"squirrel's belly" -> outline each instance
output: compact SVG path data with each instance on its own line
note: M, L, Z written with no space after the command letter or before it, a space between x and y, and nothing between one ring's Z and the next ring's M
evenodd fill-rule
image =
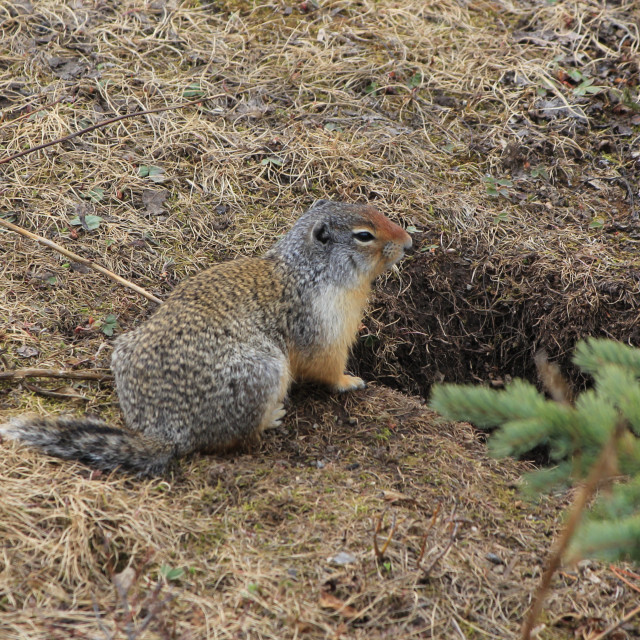
M343 373L350 348L356 338L370 286L366 285L356 289L348 289L328 286L321 295L314 298L308 317L312 319L314 325L312 334L313 338L311 342L300 346L293 344L289 350L290 368L294 380L314 380L335 384Z
M321 297L315 300L313 313L319 324L319 343L326 347L334 346L344 348L350 347L356 336L360 325L370 286L363 286L356 289L347 289L329 286Z

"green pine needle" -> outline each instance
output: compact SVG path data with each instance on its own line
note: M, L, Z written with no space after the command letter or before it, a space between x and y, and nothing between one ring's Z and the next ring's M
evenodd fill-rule
M520 456L540 445L546 446L556 466L527 474L524 479L525 492L532 497L558 487L567 487L590 476L594 464L602 458L603 447L608 446L615 431L616 459L610 463L610 471L616 474L614 483L595 503L572 542L571 553L574 558L593 556L609 559L640 559L640 416L640 350L609 340L590 339L577 344L574 361L582 370L594 376L595 387L581 394L573 406L548 400L531 384L517 380L502 391L481 387L454 385L433 386L430 406L448 419L468 421L480 428L496 428L489 440L489 449L494 456ZM620 433L620 427L629 427Z

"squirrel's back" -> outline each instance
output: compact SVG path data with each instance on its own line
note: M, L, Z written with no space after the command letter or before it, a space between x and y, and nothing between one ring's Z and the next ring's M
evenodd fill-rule
M277 262L264 258L243 258L211 267L182 282L149 320L133 331L119 338L113 351L112 364L120 404L128 427L133 430L146 432L163 442L172 442L177 456L198 449L220 451L240 444L251 435L235 427L235 423L256 425L263 411L262 403L254 402L266 382L279 386L281 377L289 378L286 360L283 283L277 272ZM256 376L257 385L251 383Z
M320 381L341 392L362 387L364 381L344 373L347 358L358 328L373 278L402 258L411 241L407 233L372 207L319 200L264 257L239 259L211 267L180 283L146 323L117 339L111 363L127 430L115 429L99 421L86 419L15 419L0 427L0 434L22 440L58 456L82 460L104 470L119 466L142 475L162 471L173 457L196 451L221 451L252 441L266 428L278 424L283 414L282 405L292 379Z

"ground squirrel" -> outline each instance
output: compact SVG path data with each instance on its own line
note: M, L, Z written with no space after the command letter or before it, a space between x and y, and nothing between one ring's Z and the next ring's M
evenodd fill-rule
M180 283L146 323L117 339L112 357L117 392L127 428L119 429L90 417L17 417L0 427L0 435L33 445L52 455L79 460L101 470L120 468L142 476L163 473L174 458L197 451L219 452L250 442L268 427L278 425L284 413L282 404L292 381L317 381L341 392L365 387L362 379L344 373L350 348L355 339L373 279L399 260L412 245L410 235L371 206L320 200L261 258L243 258L213 266Z

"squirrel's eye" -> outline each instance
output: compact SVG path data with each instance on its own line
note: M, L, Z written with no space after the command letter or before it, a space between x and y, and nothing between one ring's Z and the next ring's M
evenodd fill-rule
M367 231L361 231L353 234L354 238L359 241L362 242L370 242L375 239L375 236L371 233Z

